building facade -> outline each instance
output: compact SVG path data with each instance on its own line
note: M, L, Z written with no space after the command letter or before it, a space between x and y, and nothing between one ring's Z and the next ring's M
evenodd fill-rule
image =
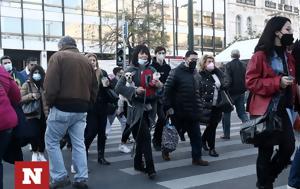
M183 56L188 48L188 23L192 22L188 18L188 0L0 0L0 56L5 54L12 57L17 68L22 69L28 56L38 58L39 63L45 67L49 58L57 49L57 42L63 35L70 35L76 39L78 47L81 52L94 52L102 59L115 59L116 46L122 39L122 34L125 20L131 30L142 31L140 35L132 34L128 41L132 46L144 42L153 43L153 37L165 39L160 41L155 41L155 45L160 44L167 46L168 56ZM265 0L261 1L251 0L198 0L193 2L194 49L200 54L206 53L217 54L229 44L238 39L251 38L257 37L262 31L266 22L271 16L280 15L289 17L292 21L294 29L295 37L299 37L299 0ZM125 36L131 35L126 33ZM149 18L147 22L144 21Z
M299 38L299 33L300 27L299 23L300 19L299 14L299 0L227 0L226 7L226 36L228 44L232 43L236 40L256 38L260 36L268 20L272 17L278 15L287 17L291 20L294 33L294 38Z
M121 37L113 34L121 32L123 24L121 14L125 11L132 15L138 15L140 20L146 17L156 7L156 12L159 16L157 22L161 23L160 31L161 35L167 39L166 44L169 55L179 56L184 54L187 49L188 23L187 15L188 11L187 0L117 0L113 1L109 0L0 0L0 15L1 19L0 32L0 55L9 55L13 58L17 68L20 69L24 66L24 61L29 57L36 57L41 64L46 66L48 58L57 50L57 43L61 36L70 35L76 39L78 47L81 52L90 52L97 53L100 57L105 59L114 58L117 43ZM194 1L193 19L194 27L194 46L195 50L201 53L206 52L220 52L225 45L224 18L225 0L204 1ZM130 40L133 45L143 42L144 39L134 37ZM139 10L140 4L148 2L147 7L143 10ZM137 22L143 24L143 22L138 20ZM143 27L137 24L136 27Z

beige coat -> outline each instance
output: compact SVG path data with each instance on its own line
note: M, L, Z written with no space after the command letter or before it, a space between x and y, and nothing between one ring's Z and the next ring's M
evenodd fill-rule
M34 100L33 95L33 93L40 97L39 100L41 104L41 107L43 107L43 110L40 109L39 114L34 115L30 116L26 116L27 119L37 118L40 119L41 115L41 111L43 111L45 115L46 119L48 117L49 109L48 105L46 103L45 94L44 96L44 91L41 87L39 91L38 88L33 82L28 80L28 81L23 84L21 90L21 103L24 104L28 103ZM29 85L31 86L32 92L30 90Z

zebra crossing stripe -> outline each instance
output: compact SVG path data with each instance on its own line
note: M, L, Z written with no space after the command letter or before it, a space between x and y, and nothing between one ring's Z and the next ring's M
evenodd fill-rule
M222 154L221 153L219 157L214 157L206 156L204 159L210 162L212 162L230 159L235 158L243 157L257 154L257 149L253 148L249 148L251 149L237 150L239 151L233 151ZM176 160L165 162L159 163L155 163L156 170L159 171L175 168L192 165L192 161L191 158L189 158L187 159ZM142 172L135 171L133 167L129 167L131 168L120 169L121 171L131 175L137 175L141 173Z
M115 138L117 137L111 138L109 135L108 137L108 142L107 140L106 145L116 144L120 144L121 140L120 138ZM239 131L237 132L233 132L231 133L231 137L237 136L241 135L239 133ZM216 138L216 139L220 138L220 136L224 135L221 133L217 133ZM91 146L95 146L97 145L96 143L92 143ZM186 139L186 142L189 141L188 136ZM238 129L240 128L236 129L236 130L240 130Z
M198 187L204 185L223 181L242 177L251 175L256 174L256 166L255 164L251 164L251 165L229 169L214 172L203 174L187 177L176 179L160 182L156 183L158 184L165 187L172 189L182 189L194 187Z
M111 157L107 157L106 159L111 162L116 162L132 160L131 154L125 154L127 155L115 156ZM216 143L216 147L223 147L232 145L241 144L241 141L239 140L231 140L229 141L221 141ZM185 146L187 147L178 147L174 153L171 154L181 153L188 152L190 152L191 151L191 147L189 146ZM161 156L161 152L154 151L153 153L153 157ZM91 150L90 149L89 154L95 154L98 152L95 150ZM96 161L96 159L91 159L92 161ZM113 148L113 150L118 150L115 148Z
M287 185L282 185L284 186L275 187L274 189L287 189Z
M117 129L119 130L114 130L110 132L109 133L109 138L118 138L114 136L117 136L121 137L123 135L118 135L116 134L120 134L122 133L121 129ZM239 130L240 128L240 126L234 126L233 128L232 126L230 130L232 131ZM215 131L219 132L223 132L223 129L221 128L219 128ZM207 126L201 126L201 130L203 131L206 127ZM153 129L152 130L153 132Z

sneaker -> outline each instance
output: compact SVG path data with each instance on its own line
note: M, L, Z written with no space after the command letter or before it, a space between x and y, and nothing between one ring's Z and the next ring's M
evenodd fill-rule
M129 137L127 141L127 143L131 144L134 143L134 139L133 139Z
M39 161L38 154L37 152L33 152L32 155L32 161Z
M72 163L71 168L71 172L72 174L76 174L76 172Z
M88 189L88 186L86 181L74 181L72 185L74 187L72 188L81 189Z
M65 187L71 184L71 182L69 178L67 177L66 177L62 180L61 180L54 182L50 183L50 189L57 189Z
M130 153L131 151L130 147L129 149L125 144L120 144L119 147L119 151L123 152L124 153Z
M44 155L44 153L39 152L38 155L38 159L39 161L43 161L43 162L47 161L47 160Z

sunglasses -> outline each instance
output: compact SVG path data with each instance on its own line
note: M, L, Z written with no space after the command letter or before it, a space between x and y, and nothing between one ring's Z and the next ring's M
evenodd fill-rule
M163 52L158 52L157 54L161 55L165 55L167 53Z

